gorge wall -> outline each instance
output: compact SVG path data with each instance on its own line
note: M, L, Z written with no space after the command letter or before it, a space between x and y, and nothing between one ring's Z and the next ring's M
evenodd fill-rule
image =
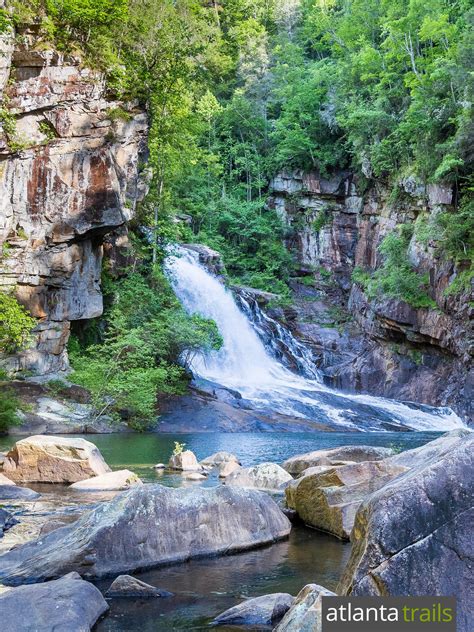
M105 236L113 231L120 231L132 214L146 187L139 170L146 152L147 114L135 103L119 103L108 97L102 75L83 66L80 58L60 54L43 41L33 25L14 33L10 31L0 35L0 85L2 122L0 128L0 246L2 250L0 285L13 289L18 299L38 319L32 348L6 360L10 369L45 373L66 369L68 365L66 346L72 321L97 317L103 312L100 276Z
M433 241L421 245L414 231L406 253L415 270L429 277L429 293L437 308L414 308L402 300L387 298L369 300L360 286L352 281L351 275L356 266L369 270L379 268L383 259L377 248L385 236L401 224L414 224L417 218L449 209L454 200L451 188L437 185L423 186L411 177L401 181L396 200L383 185L373 185L362 194L356 178L349 172L341 172L327 180L314 173L296 172L278 175L272 182L269 205L277 211L288 227L287 245L297 255L297 277L293 282L296 299L294 305L280 314L298 337L313 348L328 383L339 388L429 404L452 406L467 419L472 419L474 375L472 359L474 353L472 293L446 294L445 290L456 277L457 271L453 264L439 256Z

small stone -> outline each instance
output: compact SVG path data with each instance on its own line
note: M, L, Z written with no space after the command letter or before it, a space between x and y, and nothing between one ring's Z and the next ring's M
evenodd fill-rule
M129 470L125 469L112 472L72 484L70 488L76 491L119 491L124 490L136 485L142 485L143 483L137 475Z
M128 598L135 597L146 598L169 597L174 596L174 594L151 585L129 575L121 575L115 579L109 588L105 593L106 597L121 598Z
M156 470L159 470L166 469L166 468L165 464L161 463L159 463L155 465L152 467Z

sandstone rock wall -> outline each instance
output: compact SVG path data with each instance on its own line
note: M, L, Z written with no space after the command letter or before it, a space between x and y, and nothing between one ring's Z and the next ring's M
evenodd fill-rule
M7 365L14 370L28 369L41 373L63 370L69 367L65 350L72 321L96 317L102 313L100 281L104 236L115 229L119 230L132 215L137 201L144 193L144 183L140 170L146 150L147 115L136 103L119 103L107 98L102 75L83 66L79 58L60 54L43 43L33 26L15 34L7 33L0 38L0 77L1 107L15 123L0 126L0 247L3 251L0 266L0 284L15 291L17 297L38 320L33 348L7 360Z
M382 298L370 301L360 287L350 279L355 266L373 270L381 266L382 260L378 248L383 238L401 224L414 224L417 219L452 208L453 192L449 187L437 185L422 186L412 177L399 182L399 195L394 199L383 185L375 183L362 194L357 178L349 172L340 172L331 178L323 178L314 173L293 172L280 174L272 182L269 202L288 226L287 246L297 255L297 277L293 282L296 298L294 307L286 310L285 318L296 334L313 349L330 384L339 388L431 404L452 406L467 419L472 418L474 375L473 363L474 347L472 294L446 295L445 291L458 272L453 264L440 258L433 240L422 246L413 235L408 250L408 257L419 273L428 275L430 282L429 293L436 302L437 309L416 309L401 300Z

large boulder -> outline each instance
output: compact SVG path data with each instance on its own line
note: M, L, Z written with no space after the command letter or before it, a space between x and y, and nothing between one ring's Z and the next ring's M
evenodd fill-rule
M36 435L18 441L7 454L3 467L6 476L16 482L35 482L72 483L92 477L101 475L111 471L96 446L90 442L80 438L68 438L52 436Z
M299 592L292 606L288 611L280 623L273 632L321 632L322 619L322 615L321 611L322 605L321 597L332 596L336 596L334 593L319 585L315 584L308 584Z
M247 468L240 468L228 475L225 481L226 485L249 488L253 488L267 490L280 490L284 484L292 480L292 476L277 464L268 462Z
M103 613L108 610L108 605L98 589L92 584L84 580L76 573L71 573L61 578L45 583L22 586L10 590L0 595L1 629L5 632L15 632L19 630L26 632L69 632L73 631L82 632L88 632Z
M294 597L287 593L274 593L247 600L227 610L216 617L212 623L216 625L230 625L234 626L249 625L274 625L278 623L289 609L294 601Z
M117 495L112 501L102 504L71 525L52 532L43 537L8 552L0 557L0 581L8 585L54 578L75 569L85 577L93 578L127 572L174 562L180 562L196 557L239 551L270 543L286 537L290 531L290 522L269 495L253 490L246 490L221 486L209 489L197 487L174 489L155 484L134 487Z
M5 476L0 472L0 485L15 485L15 482Z
M289 458L281 466L292 475L297 475L307 468L324 465L336 465L345 464L349 461L355 462L372 461L379 461L392 455L394 451L389 448L378 447L362 445L351 445L331 449L315 451Z
M418 452L417 460L412 460L413 468L391 482L371 496L358 511L352 535L353 545L350 559L341 580L340 592L347 595L390 596L452 595L457 597L458 615L458 632L469 632L473 629L470 614L474 597L474 550L472 544L472 526L474 522L474 496L472 482L474 478L474 433L452 433ZM453 436L456 440L453 448Z
M105 594L107 597L116 598L152 598L169 597L173 596L173 593L159 589L136 578L129 575L121 575L115 579Z
M186 450L172 455L169 461L168 468L183 471L203 471L203 466L199 464L196 457L192 451Z
M32 501L38 499L40 496L40 494L30 489L18 486L13 483L9 485L5 484L0 486L0 502L7 500L19 500Z
M75 483L70 486L70 488L79 491L121 491L136 485L140 485L144 484L136 474L129 470L125 469L111 472Z
M404 466L388 463L384 461L369 461L350 465L331 468L322 472L308 475L294 481L285 490L287 506L296 511L301 519L308 525L332 534L342 539L349 539L357 511L363 500L375 491L382 487L395 477L407 470Z

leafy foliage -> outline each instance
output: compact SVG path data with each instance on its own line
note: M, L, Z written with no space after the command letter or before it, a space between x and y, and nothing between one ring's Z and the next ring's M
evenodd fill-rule
M185 368L195 354L219 348L222 342L215 324L197 315L188 316L179 304L161 271L157 267L148 275L132 272L114 283L112 302L105 314L107 329L100 342L82 347L76 337L71 340L69 351L73 370L72 379L90 390L98 415L107 413L126 420L136 429L143 429L155 424L157 411L157 395L183 393L187 382L185 369L175 363L179 360Z
M21 423L21 419L18 414L18 411L20 407L20 403L13 390L2 384L0 390L0 434L5 433L13 426L19 425Z
M416 273L409 261L407 255L408 240L403 231L389 233L380 244L379 251L384 257L383 266L371 273L356 268L353 273L352 280L361 285L369 298L374 299L383 295L402 300L416 308L431 307L436 307L436 304L425 291L428 284L428 277Z
M16 298L11 294L0 292L0 351L7 353L13 353L25 347L28 343L30 339L30 333L36 323L23 306L19 304Z

